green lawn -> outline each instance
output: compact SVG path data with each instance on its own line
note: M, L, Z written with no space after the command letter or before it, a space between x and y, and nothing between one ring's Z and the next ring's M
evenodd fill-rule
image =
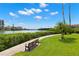
M30 52L20 52L15 54L18 56L79 56L79 34L72 34L70 35L65 35L65 40L61 41L60 39L60 35L47 38L44 39L40 41L40 45L34 49Z

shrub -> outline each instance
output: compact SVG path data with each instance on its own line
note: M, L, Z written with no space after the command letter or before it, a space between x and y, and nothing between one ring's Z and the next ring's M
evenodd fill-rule
M0 37L0 51L2 51L6 49L19 44L32 39L43 36L52 34L54 33L50 31L48 32L41 32L29 33L22 33L10 34L1 34Z

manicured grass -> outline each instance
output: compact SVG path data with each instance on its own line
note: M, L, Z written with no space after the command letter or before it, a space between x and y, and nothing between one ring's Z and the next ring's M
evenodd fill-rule
M70 35L65 35L65 40L61 41L63 40L60 40L60 35L47 38L44 39L40 41L40 45L34 49L30 52L22 52L16 53L16 55L21 56L79 56L79 34L72 34Z

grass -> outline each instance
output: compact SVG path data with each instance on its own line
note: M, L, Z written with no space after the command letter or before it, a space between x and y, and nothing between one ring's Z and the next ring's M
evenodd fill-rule
M72 34L70 35L65 35L65 39L64 40L60 40L60 35L47 38L44 38L44 39L40 41L40 45L34 49L30 52L20 52L15 54L15 55L20 56L79 56L79 34Z

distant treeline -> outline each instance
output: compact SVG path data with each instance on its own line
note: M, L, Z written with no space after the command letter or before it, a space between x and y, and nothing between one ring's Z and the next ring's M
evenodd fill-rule
M49 30L54 28L39 28L41 29L37 29L40 30Z
M60 33L58 28L57 30L55 25L55 27L53 28L41 28L37 30L40 30L51 31L54 33ZM77 25L70 25L72 26L68 25L66 25L72 28L72 33L79 33L79 25L75 24ZM68 30L68 29L67 28L67 30Z

